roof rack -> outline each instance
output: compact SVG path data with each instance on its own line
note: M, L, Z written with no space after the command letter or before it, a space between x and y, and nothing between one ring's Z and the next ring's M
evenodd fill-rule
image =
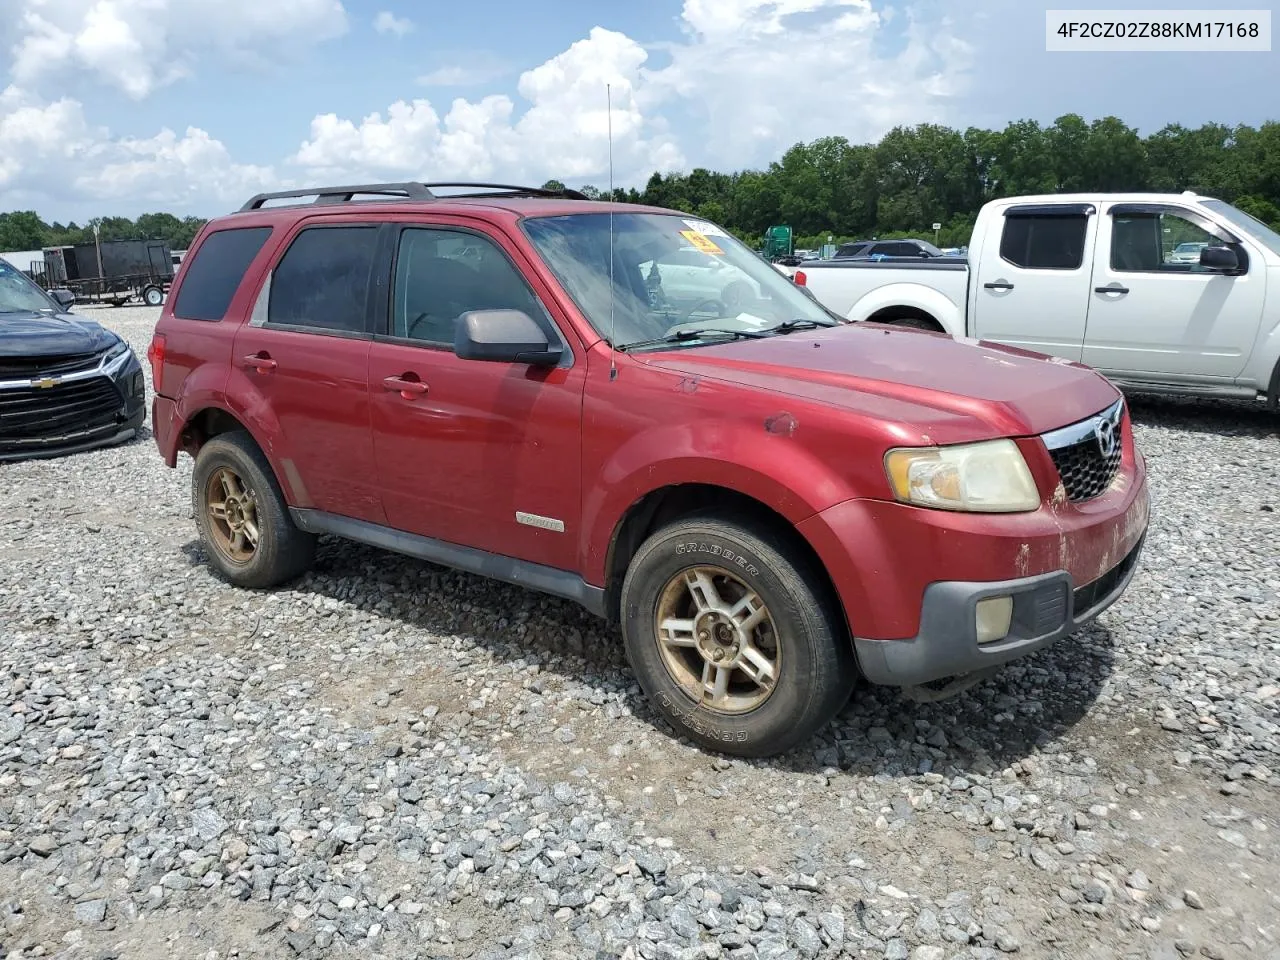
M263 208L268 201L275 200L314 197L313 204L333 204L351 202L358 197L376 197L420 201L440 199L516 196L547 197L588 200L587 196L579 191L569 189L555 190L505 184L470 182L400 182L388 183L336 186L261 193L251 197L240 209L240 213ZM440 197L432 192L432 188L459 188L478 188L480 192L461 193Z

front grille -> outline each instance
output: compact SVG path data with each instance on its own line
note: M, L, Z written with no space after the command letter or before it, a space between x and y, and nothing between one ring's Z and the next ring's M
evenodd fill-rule
M95 367L99 363L100 355L92 353L32 357L0 357L0 380L30 379L42 376L63 375Z
M1123 402L1119 401L1105 412L1089 419L1043 436L1043 440L1058 471L1068 499L1073 502L1087 501L1104 493L1115 477L1121 462L1124 436ZM1112 440L1108 451L1105 434L1109 430Z
M1121 562L1095 581L1074 591L1073 596L1073 616L1078 618L1090 610L1109 596L1134 566L1142 546L1142 541L1140 541Z
M65 442L91 438L115 429L123 400L113 383L103 376L90 379L68 382L50 388L28 387L0 390L0 450L20 450L46 446L50 441Z

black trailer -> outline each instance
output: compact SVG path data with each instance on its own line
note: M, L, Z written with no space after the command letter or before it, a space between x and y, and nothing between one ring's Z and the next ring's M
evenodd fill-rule
M174 277L173 256L167 244L160 240L116 240L43 249L43 262L32 263L34 279L47 290L60 287L72 290L78 302L105 303L121 306L136 299L154 307L162 304Z

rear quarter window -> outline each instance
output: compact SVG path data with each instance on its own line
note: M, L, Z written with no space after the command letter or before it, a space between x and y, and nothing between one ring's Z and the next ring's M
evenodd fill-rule
M182 270L183 277L174 308L174 317L193 320L220 321L224 317L246 271L271 234L271 227L247 227L220 230L206 237L192 257L187 257Z

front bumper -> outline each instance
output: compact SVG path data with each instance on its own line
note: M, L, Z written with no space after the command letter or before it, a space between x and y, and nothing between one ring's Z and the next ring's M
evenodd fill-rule
M79 372L0 383L0 462L57 457L126 442L137 435L146 416L145 381L141 365L131 350L122 355Z
M919 633L911 639L893 641L853 640L864 676L874 683L897 686L915 686L947 678L983 672L1046 647L1096 618L1122 595L1136 570L1145 537L1115 566L1093 582L1076 588L1069 573L1061 571L1000 582L935 582L925 589ZM1010 595L1013 599L1012 629L1004 639L979 645L976 630L976 606L981 599Z

